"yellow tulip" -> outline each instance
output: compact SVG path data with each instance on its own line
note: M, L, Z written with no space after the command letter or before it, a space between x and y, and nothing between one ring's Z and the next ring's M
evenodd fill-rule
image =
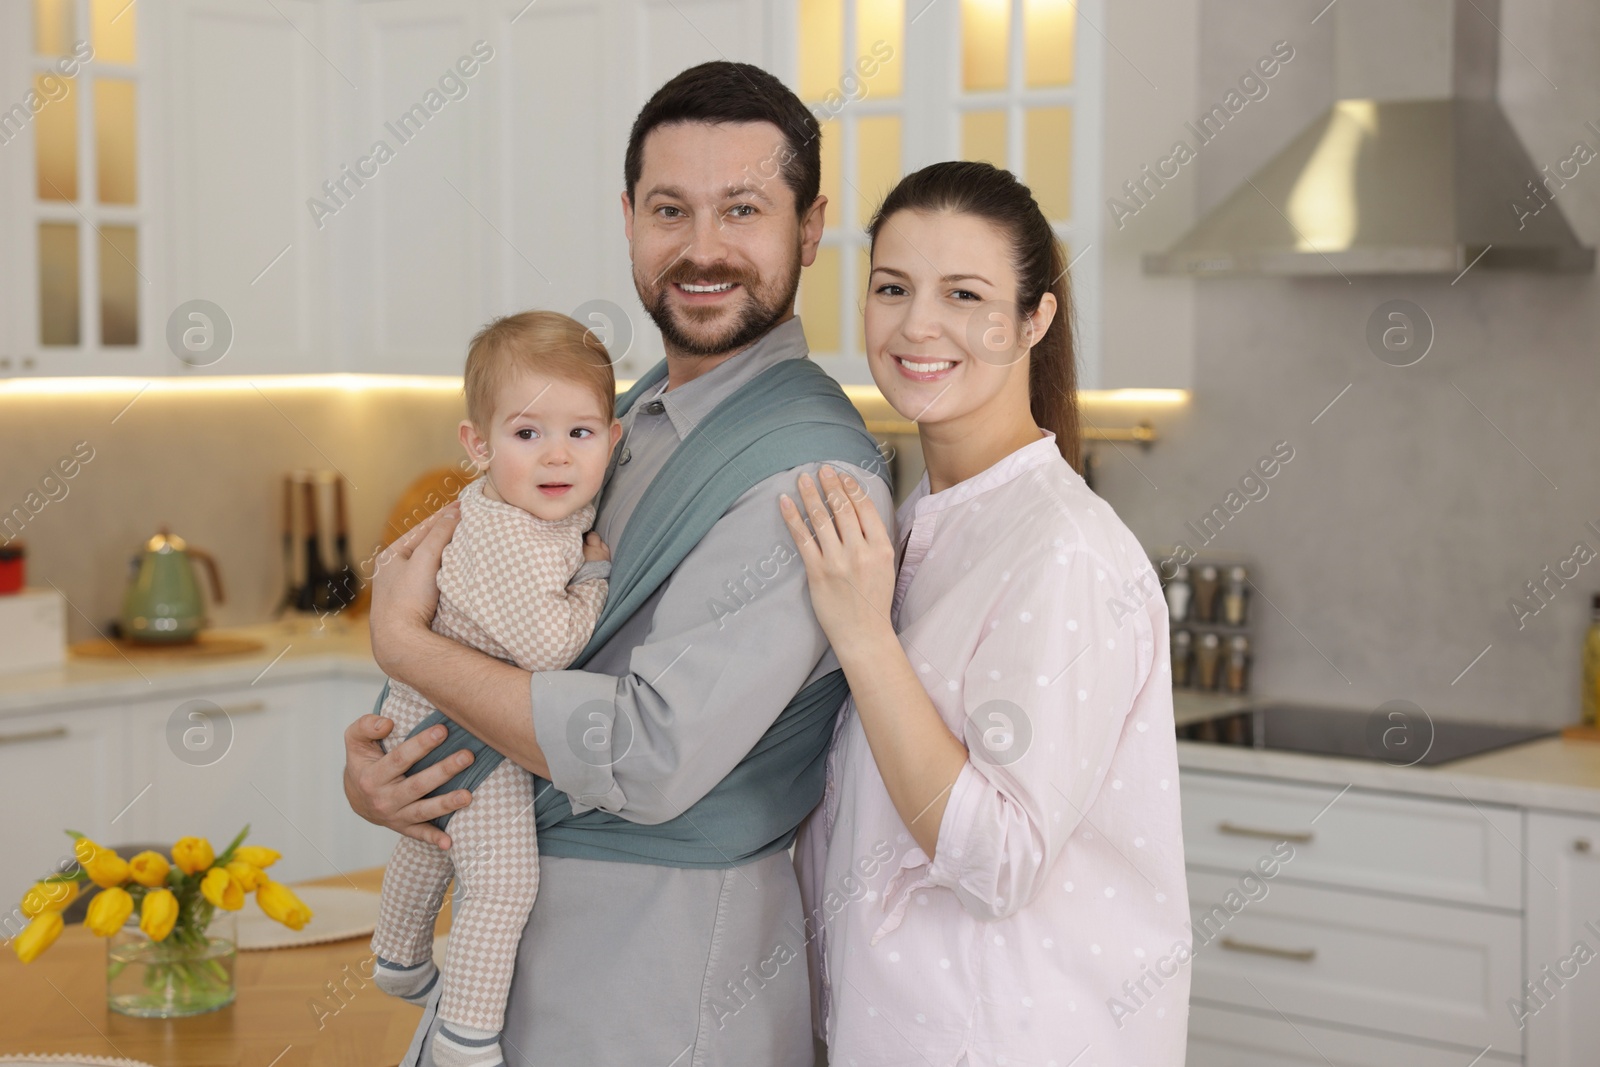
M194 837L183 837L175 843L172 850L173 863L185 874L193 874L211 868L215 858L213 848L206 839Z
M81 838L76 841L74 849L77 859L92 881L104 889L122 885L129 879L129 863L116 854L114 850L101 846L86 838Z
M125 890L118 887L102 889L90 902L84 921L85 927L98 936L109 937L123 927L133 910L134 905L131 895Z
M79 895L81 890L77 882L40 882L27 892L22 899L21 910L25 917L31 918L48 911L60 911L75 900Z
M278 851L263 846L255 845L242 845L235 849L231 859L246 863L258 869L266 869L282 857Z
M143 886L151 888L159 887L165 884L170 868L168 860L158 852L147 850L136 855L129 860L130 874L132 880Z
M286 886L264 878L256 893L256 900L266 915L294 930L301 930L313 917L312 911Z
M171 891L163 888L153 890L145 895L141 910L140 928L152 941L163 941L171 931L178 917L179 907L177 899Z
M13 947L16 955L22 963L29 963L53 943L60 934L64 925L61 913L54 911L46 911L32 918L31 922L13 941Z
M226 869L234 881L246 892L254 891L266 878L264 872L253 864L235 859L226 865Z
M202 896L216 907L230 911L241 910L244 902L244 888L236 882L225 867L214 867L206 872L200 887Z

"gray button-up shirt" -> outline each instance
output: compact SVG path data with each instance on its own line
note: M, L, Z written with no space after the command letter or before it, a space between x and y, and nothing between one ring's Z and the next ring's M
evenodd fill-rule
M533 722L555 786L569 794L574 813L599 808L639 823L662 822L677 816L707 793L748 753L797 691L838 666L811 611L803 566L776 503L783 492L798 500L797 477L820 466L812 463L759 482L740 498L666 581L590 660L584 669L535 673L532 678ZM638 400L625 418L618 460L601 502L595 529L614 547L645 490L687 434L736 389L779 361L808 356L801 321L792 317L741 353L682 386ZM835 464L860 480L886 522L893 523L890 491L881 473ZM589 729L604 704L615 709L606 753L606 732Z

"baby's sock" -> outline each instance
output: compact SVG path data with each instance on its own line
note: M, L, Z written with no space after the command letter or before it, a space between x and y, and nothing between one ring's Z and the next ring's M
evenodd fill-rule
M375 956L374 981L381 990L417 1005L424 1005L438 978L438 968L431 959L410 966L402 965Z
M505 1067L498 1031L484 1030L442 1021L432 1043L432 1058L436 1067Z

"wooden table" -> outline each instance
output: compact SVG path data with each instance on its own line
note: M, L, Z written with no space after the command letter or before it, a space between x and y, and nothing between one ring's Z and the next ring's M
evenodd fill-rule
M9 950L0 954L0 1053L74 1053L124 1057L164 1067L377 1067L398 1064L413 1035L422 1010L381 992L370 980L371 958L368 936L298 948L239 952L236 969L237 997L234 1004L209 1014L174 1020L135 1019L110 1012L106 1004L106 950L104 940L75 924L31 964L22 965ZM382 867L305 883L376 890L381 886ZM449 926L449 905L442 910L436 932L443 933Z

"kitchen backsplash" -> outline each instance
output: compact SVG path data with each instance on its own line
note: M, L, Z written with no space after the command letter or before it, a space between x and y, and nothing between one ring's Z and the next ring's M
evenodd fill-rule
M119 610L130 558L161 524L217 557L227 600L210 612L216 625L237 625L263 621L282 596L282 476L296 467L339 469L350 488L353 555L367 557L391 509L407 485L426 469L458 462L464 456L455 436L463 405L458 393L447 388L343 389L234 388L223 392L138 392L137 384L125 390L43 396L0 396L0 516L37 509L19 535L28 547L29 584L55 583L70 601L70 638L89 637Z
M1592 592L1600 591L1600 562L1570 566L1578 543L1600 550L1600 431L1600 276L1468 272L1463 277L1161 280L1151 284L1194 285L1196 345L1191 404L1149 413L1162 438L1151 451L1102 449L1098 488L1148 548L1189 540L1196 551L1248 556L1266 602L1255 604L1255 694L1368 708L1406 698L1433 714L1552 724L1578 720L1581 646ZM1308 20L1323 7L1252 0L1205 0L1202 11L1200 99L1219 95L1265 41L1293 40L1298 57L1248 122L1233 123L1196 164L1195 210L1204 211L1230 192L1327 105L1333 93L1332 33ZM1500 99L1537 162L1567 159L1577 138L1596 143L1584 123L1600 119L1600 69L1589 59L1600 46L1600 8L1574 0L1522 0L1504 7ZM1431 351L1417 364L1399 368L1378 360L1366 343L1368 323L1379 306L1397 298L1423 308L1436 331ZM1191 531L1280 440L1292 445L1294 457L1202 545ZM1586 245L1600 244L1600 176L1586 170L1558 192L1563 209ZM1149 251L1163 248L1178 232L1148 235ZM1513 600L1540 610L1516 612Z

